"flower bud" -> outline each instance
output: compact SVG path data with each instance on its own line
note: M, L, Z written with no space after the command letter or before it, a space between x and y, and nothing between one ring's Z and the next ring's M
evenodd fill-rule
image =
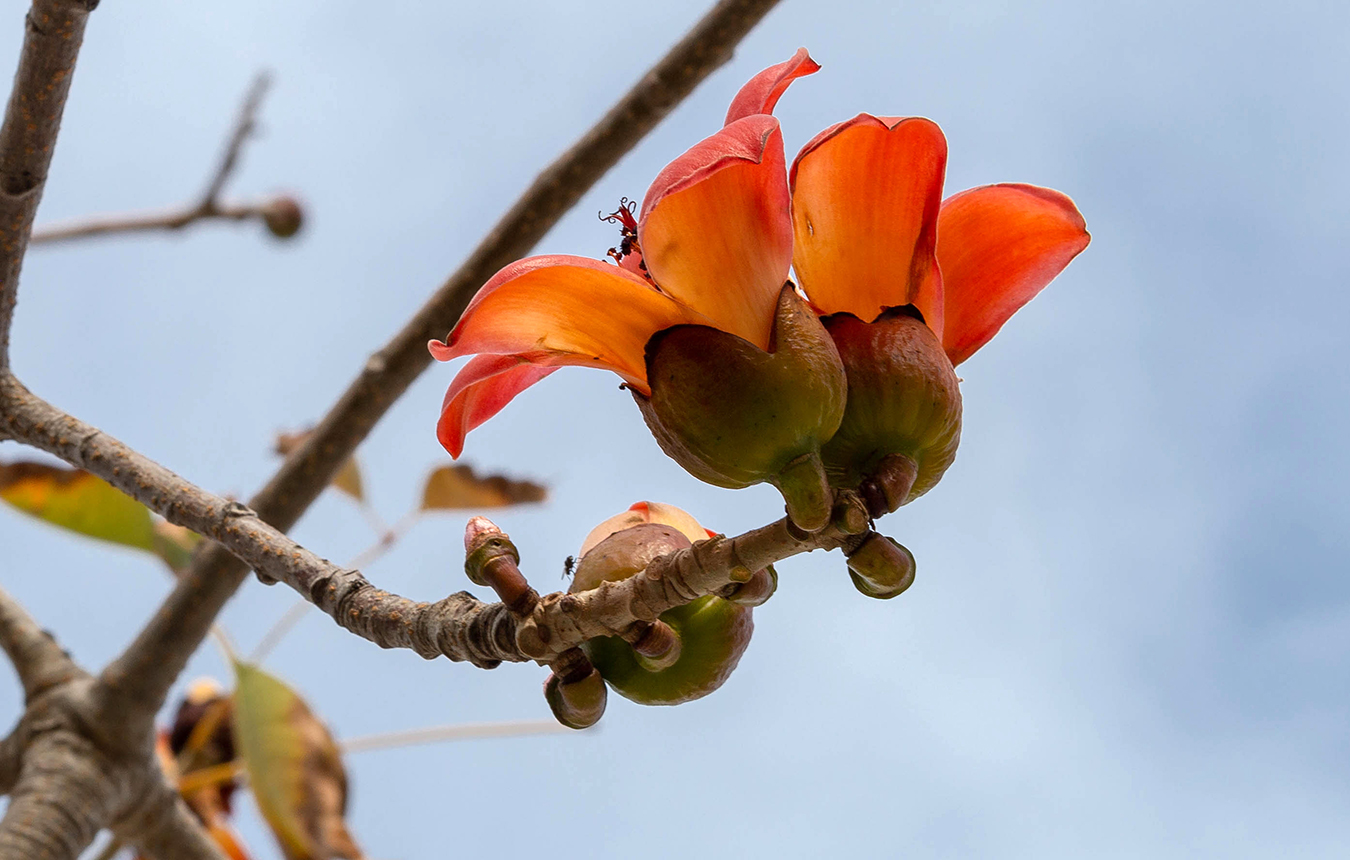
M639 631L638 649L620 636L593 638L581 647L608 684L621 695L640 704L673 705L700 698L720 687L733 671L750 640L753 627L751 608L708 594L688 604L663 612L653 629ZM674 527L654 522L647 522L610 534L591 546L579 562L569 593L597 588L601 583L619 581L643 571L654 559L691 545L689 539ZM678 644L657 643L671 633ZM692 522L685 512L670 508L676 513Z
M275 237L284 239L293 237L301 229L304 220L303 211L299 203L295 198L283 195L272 198L263 205L261 212L268 231Z
M586 729L598 722L605 710L607 698L606 687L599 673L593 669L578 681L565 682L555 673L550 673L544 685L545 699L556 719L563 725L573 729Z
M873 532L867 536L863 543L848 556L848 568L855 587L865 595L880 599L890 599L905 591L914 581L916 565L912 553L905 547L889 537Z
M705 326L681 325L660 332L647 343L647 376L652 393L650 398L633 393L644 418L663 450L697 478L720 487L740 488L766 481L776 485L784 495L790 517L801 528L812 532L828 523L833 498L820 459L820 446L833 435L844 413L847 385L839 353L819 320L789 284L781 291L768 353L738 336Z
M832 485L859 490L874 517L888 513L933 488L955 457L961 429L961 398L955 370L934 333L906 308L891 308L870 325L847 313L834 314L823 321L837 346L848 377L848 401L843 420L821 453Z

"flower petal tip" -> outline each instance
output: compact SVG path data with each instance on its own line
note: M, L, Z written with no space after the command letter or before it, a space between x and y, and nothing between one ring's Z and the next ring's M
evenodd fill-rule
M435 360L444 362L449 361L456 357L451 346L446 342L436 339L430 339L427 345L429 351Z
M730 106L723 125L728 125L740 119L757 114L771 114L781 96L796 78L811 74L822 68L810 56L805 48L799 48L792 58L785 62L769 67L756 75L740 89Z

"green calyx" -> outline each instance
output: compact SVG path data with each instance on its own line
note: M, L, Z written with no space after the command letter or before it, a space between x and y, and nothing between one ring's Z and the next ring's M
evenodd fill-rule
M956 374L937 338L923 321L902 308L889 309L870 324L846 313L831 315L823 321L839 351L848 378L848 404L838 430L821 451L826 470L832 486L860 490L873 516L881 516L920 496L936 485L955 457L961 430L961 398Z
M647 345L647 369L651 397L633 393L645 420L663 450L694 476L717 487L740 488L767 481L781 489L793 522L807 531L821 528L828 522L832 497L820 457L821 445L833 435L845 413L847 382L838 350L818 318L789 284L781 291L768 352L735 335L705 326L681 325L657 333Z
M709 594L688 604L663 612L659 619L669 625L679 639L678 658L663 667L641 655L622 637L597 637L583 644L582 649L612 689L636 703L651 705L675 705L705 696L720 687L732 673L750 641L753 628L752 609ZM621 581L641 571L655 558L691 545L687 539L672 527L652 523L637 526L612 534L581 558L569 593L592 589L607 581Z

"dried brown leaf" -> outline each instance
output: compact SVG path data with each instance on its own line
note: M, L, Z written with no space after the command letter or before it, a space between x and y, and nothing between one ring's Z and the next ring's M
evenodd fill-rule
M526 503L543 502L547 496L547 487L529 480L514 480L498 474L479 476L469 464L455 464L439 467L431 472L424 487L421 510L474 509L502 507Z

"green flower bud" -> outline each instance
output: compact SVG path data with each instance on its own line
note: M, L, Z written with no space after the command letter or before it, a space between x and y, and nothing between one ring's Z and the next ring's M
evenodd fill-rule
M700 698L719 688L731 674L748 645L753 631L752 609L709 594L688 604L663 612L659 618L678 638L678 656L672 661L654 660L639 653L621 637L597 637L581 645L583 650L611 688L631 701L649 705L674 705ZM690 546L690 540L673 527L656 523L647 523L615 532L593 546L579 562L569 593L592 589L607 581L621 581L645 569L655 558Z
M920 496L936 485L955 457L961 430L961 397L956 373L933 332L906 308L892 308L870 325L847 313L835 314L823 320L840 353L848 378L848 404L838 430L821 451L829 479L834 487L859 488L873 516L881 516Z
M781 291L768 353L737 336L705 326L681 325L657 333L647 345L647 367L651 398L633 393L645 420L663 450L698 479L720 487L740 488L767 481L781 489L793 522L805 530L816 530L828 523L832 498L820 459L820 446L833 435L843 416L847 384L839 354L820 321L789 284Z

